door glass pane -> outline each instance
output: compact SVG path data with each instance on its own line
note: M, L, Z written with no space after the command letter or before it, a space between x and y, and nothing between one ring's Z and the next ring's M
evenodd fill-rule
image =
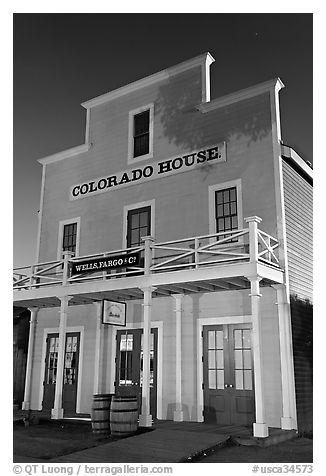
M240 330L235 330L234 332L234 336L235 348L242 348L242 331Z
M67 336L66 341L66 345L64 361L64 379L63 383L66 385L71 385L76 383L77 373L77 362L78 364L77 353L78 350L77 345L77 336Z
M132 385L132 361L133 339L133 334L122 334L120 341L120 356L119 363L120 361L119 378L119 385Z
M216 389L216 371L214 370L208 370L208 383L209 389Z
M251 351L249 350L243 350L243 365L244 369L250 369L252 368Z
M234 354L235 376L235 383L236 389L243 390L252 390L252 360L250 344L250 330L246 329L236 329L234 332Z
M58 350L59 338L57 337L51 337L50 340L49 346L49 350L47 362L47 367L46 378L45 380L46 384L55 384L56 380L56 372L57 364Z
M224 370L217 370L217 389L224 389Z
M244 370L244 389L247 390L252 390L252 371L250 370Z
M210 349L214 349L215 347L215 331L210 331L209 329L208 334L208 348Z
M215 369L215 363L216 365L215 358L215 350L209 350L208 353L208 367L211 369Z
M251 341L250 334L251 334L250 330L243 330L243 347L246 348L251 348Z
M241 370L235 370L235 383L236 389L243 390L243 371Z
M223 332L222 330L220 331L216 331L216 348L219 349L223 349Z
M218 369L223 369L224 367L223 354L223 350L217 350L216 353L216 364Z
M234 354L235 360L235 369L243 369L243 363L242 354L242 350L235 350Z

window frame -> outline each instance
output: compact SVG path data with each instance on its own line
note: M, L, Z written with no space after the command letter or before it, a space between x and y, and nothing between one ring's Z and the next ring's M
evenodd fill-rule
M67 225L77 223L76 240L76 248L75 257L79 257L80 233L80 217L74 217L76 218L67 219L59 221L58 241L57 250L57 260L60 260L62 257L62 250L63 238L64 226Z
M241 179L225 182L209 186L209 234L217 234L216 217L216 201L215 197L217 191L220 191L235 187L237 194L237 204L238 230L243 229L243 220L242 197L242 186ZM229 246L234 246L235 243L230 243ZM241 242L241 237L238 239L238 243ZM228 247L228 244L224 245Z
M133 163L138 162L149 159L153 157L153 132L154 126L153 128L154 118L154 102L129 111L128 139L128 165ZM139 114L146 111L149 110L149 153L135 157L134 156L134 117Z
M155 237L155 199L152 200L135 203L124 206L123 213L123 230L122 245L122 249L126 249L127 247L127 235L128 229L127 231L128 212L131 210L135 210L143 208L150 206L151 210L151 236Z

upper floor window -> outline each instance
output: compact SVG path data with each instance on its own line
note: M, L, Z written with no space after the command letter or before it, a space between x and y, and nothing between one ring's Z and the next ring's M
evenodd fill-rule
M65 224L63 230L63 236L62 251L70 251L74 253L76 252L77 234L77 222L73 223L67 224Z
M231 182L227 182L220 184L209 186L209 233L211 234L235 231L242 227L242 207L241 180L236 180ZM225 233L220 239L228 236Z
M79 246L80 224L80 218L79 217L60 221L59 225L58 248L57 255L57 259L61 259L64 251L68 251L72 252L75 256L79 256Z
M153 157L153 114L154 106L151 104L129 112L129 139L128 162L133 162L147 159Z
M215 208L216 212L216 232L218 233L231 230L230 231L238 229L237 192L236 187L232 187L221 190L215 191L215 198L216 204Z
M134 116L134 144L133 153L134 157L142 156L149 153L149 126L150 112L151 111L147 110Z

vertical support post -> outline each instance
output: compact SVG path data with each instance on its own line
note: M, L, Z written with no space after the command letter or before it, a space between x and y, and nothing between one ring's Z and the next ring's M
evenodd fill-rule
M145 236L140 239L144 242L145 251L144 249L144 256L145 254L144 261L144 275L148 276L150 274L150 270L152 263L152 252L153 254L152 245L153 241L154 243L154 238L151 236Z
M95 302L94 305L96 308L96 339L95 343L94 376L94 383L93 394L97 394L101 393L102 386L102 382L100 370L102 353L102 331L103 327L102 322L102 302Z
M69 274L69 261L73 255L73 252L69 251L64 251L63 254L64 259L63 268L63 281L62 283L64 286L68 284Z
M65 348L66 332L67 322L68 304L72 296L64 296L60 298L61 302L60 313L59 334L58 351L57 372L56 379L55 392L54 407L51 412L51 419L62 419L63 417L62 397L63 383L64 360Z
M29 324L30 322L29 333L28 350L26 368L25 385L24 396L24 400L22 404L22 410L30 410L31 387L32 369L34 349L35 333L37 320L37 316L39 308L35 307L31 307L29 310L31 314Z
M276 289L279 325L280 352L282 391L282 406L283 408L281 420L281 428L285 430L296 429L294 403L295 399L293 367L292 341L291 337L289 303L287 297L286 287L282 284L272 285Z
M183 294L177 294L172 296L174 297L176 306L175 310L176 316L176 408L173 416L173 420L180 422L184 420L184 417L182 409L182 371L181 367L182 361L182 345L181 341L182 329L181 325L182 313L182 304Z
M258 255L259 251L258 246L258 225L262 220L260 217L256 216L251 216L253 217L249 217L245 218L245 220L249 225L249 247L250 263L257 263L258 261Z
M260 304L260 300L261 296L259 283L261 279L259 276L250 276L249 278L251 285L251 293L250 295L251 299L252 321L252 335L253 341L252 345L253 351L254 368L255 390L256 421L253 425L253 435L256 437L268 437L268 427L266 423L264 392L262 352L262 336L261 327Z
M150 344L151 322L152 293L156 289L153 287L147 287L142 289L143 293L144 293L143 314L144 321L143 326L143 369L142 392L141 396L142 400L141 409L141 413L139 417L139 425L143 427L152 427L152 416L150 413Z

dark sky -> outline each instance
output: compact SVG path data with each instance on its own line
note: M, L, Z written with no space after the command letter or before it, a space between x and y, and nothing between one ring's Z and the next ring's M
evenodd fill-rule
M211 65L211 99L279 76L286 86L280 93L282 137L284 142L294 148L303 158L312 162L312 96L313 92L312 59L312 14L223 14L219 13L191 14L94 14L30 14L14 14L14 110L14 182L14 262L16 266L30 264L35 261L37 225L42 168L37 159L83 143L85 130L85 112L80 103L208 51L212 54L216 61Z

